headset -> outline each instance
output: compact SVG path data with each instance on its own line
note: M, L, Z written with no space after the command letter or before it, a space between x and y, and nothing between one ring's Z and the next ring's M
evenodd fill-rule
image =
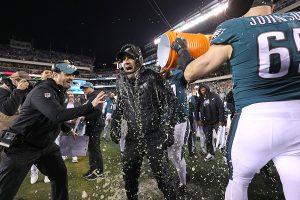
M127 44L123 46L120 50L117 55L117 59L120 63L122 61L124 54L128 54L132 56L135 60L135 61L141 65L143 64L143 59L141 49L139 47L132 44Z

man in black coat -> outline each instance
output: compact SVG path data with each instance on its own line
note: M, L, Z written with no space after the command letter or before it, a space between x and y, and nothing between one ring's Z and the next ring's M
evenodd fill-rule
M102 176L103 172L103 161L102 154L100 148L100 135L104 127L102 117L102 108L100 105L96 107L94 111L88 114L83 117L85 119L86 123L86 135L89 136L88 153L89 151L89 162L90 168L82 177L88 180L94 180ZM92 101L98 94L98 92L94 90L93 84L89 82L86 82L81 88L84 92L86 96L87 100L84 104L85 104Z
M8 131L16 134L16 137L10 147L1 152L0 165L0 199L7 200L13 199L32 165L35 164L42 173L48 176L51 182L52 192L52 199L59 200L64 200L68 199L68 183L67 170L61 155L60 149L54 142L60 131L74 133L65 122L66 121L85 115L94 111L96 106L101 103L105 95L103 91L91 102L89 102L85 105L75 108L68 109L63 107L65 90L69 88L73 82L74 76L78 74L77 68L69 63L59 63L53 66L53 79L49 79L38 84L27 96L22 106L20 114L17 119L13 122Z
M204 161L208 161L214 159L214 152L212 140L213 136L213 132L214 128L217 132L219 126L224 126L225 122L224 107L224 105L221 99L218 94L215 93L210 91L210 89L207 85L203 84L199 86L200 90L200 96L201 102L200 106L201 120L199 124L201 126L203 126L203 130L205 134L206 140L207 153L208 153Z
M142 66L143 60L140 48L134 45L130 44L122 47L116 58L122 62L124 72L119 75L116 83L117 87L117 107L112 116L111 133L111 139L118 144L121 136L121 119L123 118L127 121L128 127L128 131L125 140L125 148L122 160L126 193L129 200L134 200L138 199L138 180L143 159L145 154L150 162L150 166L156 179L159 189L163 192L165 199L176 199L176 195L174 190L174 186L169 177L168 170L166 149L174 143L174 128L176 121L174 116L175 104L175 97L169 85L160 74L150 69L146 69Z

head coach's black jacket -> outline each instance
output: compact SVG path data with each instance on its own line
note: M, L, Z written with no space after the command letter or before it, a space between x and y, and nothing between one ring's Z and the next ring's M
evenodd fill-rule
M176 123L175 113L176 99L169 85L163 77L158 73L150 69L146 69L142 67L136 80L129 80L125 74L120 74L117 79L116 85L117 89L117 106L112 116L112 126L111 133L112 139L118 140L120 138L121 122L122 115L128 124L128 132L126 137L126 141L131 140L137 140L143 138L161 138L163 141L170 133L172 138L174 133L173 129Z
M215 93L210 91L210 89L207 85L203 84L199 88L204 87L208 90L207 91L206 95L203 96L200 91L200 106L201 120L204 125L213 125L218 123L219 122L225 122L224 107L224 105L221 99L218 94Z
M63 107L64 99L64 88L61 86L56 84L55 80L49 79L44 81L38 85L27 95L26 99L21 108L20 115L13 123L10 127L9 130L17 134L17 138L21 138L25 142L35 147L43 148L46 147L54 141L58 135L61 130L65 132L70 131L70 127L65 124L64 122L87 114L93 111L94 109L90 101L85 105L79 107L73 108L68 109Z

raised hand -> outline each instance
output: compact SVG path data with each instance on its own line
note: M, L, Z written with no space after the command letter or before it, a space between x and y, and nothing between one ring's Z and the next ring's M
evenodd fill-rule
M100 104L105 102L104 99L106 95L104 91L101 91L95 98L92 102L93 107L95 107Z

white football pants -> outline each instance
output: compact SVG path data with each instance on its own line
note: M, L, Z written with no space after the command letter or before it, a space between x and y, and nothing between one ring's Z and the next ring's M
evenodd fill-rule
M232 122L230 133L228 137L228 160L230 165L230 180L226 190L225 200L248 200L247 194L248 186L254 175L259 170L272 159L278 171L283 187L286 200L300 200L300 100L293 101L268 102L253 104L242 109L241 115L234 118Z
M185 122L175 125L174 132L174 144L170 147L168 149L168 156L174 165L177 171L180 181L181 184L186 185L186 162L184 157L183 156L182 152L182 148L184 144L184 140L187 126L187 122Z

